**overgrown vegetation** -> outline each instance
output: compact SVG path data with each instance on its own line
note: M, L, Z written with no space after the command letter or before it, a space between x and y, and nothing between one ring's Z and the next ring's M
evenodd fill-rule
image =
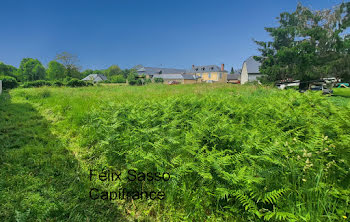
M344 2L329 9L321 10L312 10L304 6L299 3L296 10L292 13L286 12L281 13L278 19L279 27L268 27L264 29L272 36L273 40L267 42L255 41L260 46L261 56L255 58L263 63L259 71L269 80L274 81L289 78L297 79L302 81L315 80L329 76L340 78L344 81L350 81L350 37L349 33L350 21L350 2Z
M1 137L2 150L1 177L11 176L9 182L2 182L0 192L0 218L13 219L17 211L31 219L60 219L79 218L83 220L93 220L94 216L101 215L98 219L116 221L116 217L108 217L109 202L88 200L88 189L67 188L76 185L55 173L77 171L82 173L79 184L84 187L92 186L90 181L85 180L89 168L114 167L118 169L135 169L146 172L170 172L171 178L169 183L112 184L106 183L97 185L105 189L114 189L120 186L146 190L164 190L167 198L161 201L113 201L112 207L122 206L124 218L119 220L131 220L218 221L222 220L239 221L341 221L350 215L350 148L350 103L337 103L315 92L299 93L293 90L282 91L258 86L239 86L211 84L180 85L171 87L161 84L152 84L144 87L116 87L15 89L10 92L12 99L1 97L1 101L5 101L11 105L2 106L1 132L7 132ZM35 113L37 108L46 119L52 120L51 126L42 118L29 118L45 124L28 123L27 127L18 128L23 119L16 120L14 115L27 116L23 111ZM46 202L39 198L44 196L59 198ZM52 178L52 183L43 183L43 178ZM36 126L42 131L35 132L29 126ZM23 180L27 174L32 175L30 180ZM51 161L53 153L59 155ZM23 196L18 190L26 190ZM92 207L84 210L85 204ZM19 179L26 182L16 184ZM9 190L13 186L18 188Z

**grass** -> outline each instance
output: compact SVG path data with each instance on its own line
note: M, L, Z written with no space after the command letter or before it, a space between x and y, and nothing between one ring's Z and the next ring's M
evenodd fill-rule
M333 88L334 94L334 95L339 96L347 97L350 98L350 88Z
M61 221L69 220L74 221L81 221L88 217L95 222L102 216L105 218L112 217L116 218L120 216L118 208L108 203L88 202L85 194L88 190L87 177L80 168L79 163L71 152L65 146L59 138L52 134L49 121L44 118L31 104L12 98L7 92L0 96L0 148L0 221L29 221L40 220ZM104 209L99 215L94 209Z
M350 108L347 98L321 96L319 93L309 92L301 94L292 90L281 91L265 87L227 85L223 84L167 85L160 84L135 87L120 85L79 88L52 88L16 89L0 96L0 111L1 115L0 130L1 154L0 176L10 178L0 182L0 220L28 219L32 220L111 221L139 220L164 221L286 221L339 221L349 216L350 190L349 156ZM123 170L133 169L145 172L169 172L172 179L168 182L151 182L129 183L124 179L117 183L104 183L88 180L89 168L103 169L104 166ZM88 196L90 187L109 190L125 187L132 190L163 190L166 194L166 199L161 201L141 200L91 201Z

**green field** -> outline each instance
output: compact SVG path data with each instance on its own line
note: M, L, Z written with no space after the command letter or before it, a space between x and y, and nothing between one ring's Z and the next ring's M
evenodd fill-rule
M146 86L100 86L76 88L58 88L50 87L23 89L18 88L2 94L0 100L0 221L346 221L350 214L350 105L348 98L323 96L314 92L301 93L291 90L282 91L266 87L211 84L177 85L172 86L151 84ZM143 180L130 182L124 173L118 181L99 181L95 175L90 182L90 169L94 169L96 174L106 169L125 171L168 173L171 179L156 181ZM89 195L91 188L109 192L124 188L128 191L163 192L165 196L163 200L140 199L92 200ZM94 198L101 194L96 191Z

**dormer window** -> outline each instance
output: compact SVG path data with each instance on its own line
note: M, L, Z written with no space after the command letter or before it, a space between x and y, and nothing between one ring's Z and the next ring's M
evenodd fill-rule
M197 71L198 71L198 68L194 69Z
M204 71L205 69L203 66L202 70Z
M215 67L211 67L211 70L215 69L213 68Z

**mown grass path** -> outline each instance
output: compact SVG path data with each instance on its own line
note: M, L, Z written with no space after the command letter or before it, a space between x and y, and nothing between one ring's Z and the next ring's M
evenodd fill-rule
M52 134L50 128L50 124L33 106L28 103L19 101L13 101L9 94L5 93L0 96L0 221L104 221L109 220L113 221L122 220L116 207L111 204L92 201L87 198L89 190L89 184L88 177L83 174L78 162L71 153L61 142L59 138Z

